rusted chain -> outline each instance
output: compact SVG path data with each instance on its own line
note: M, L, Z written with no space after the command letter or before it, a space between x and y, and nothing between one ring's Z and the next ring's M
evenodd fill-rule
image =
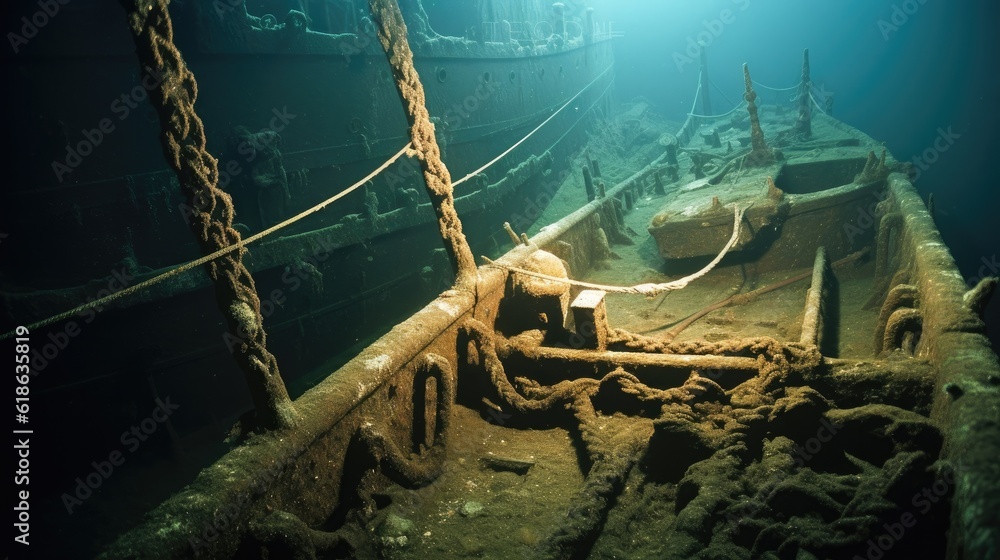
M233 228L234 209L230 196L219 188L217 160L207 152L204 125L193 108L198 94L197 83L174 43L172 24L168 10L169 0L121 0L126 12L143 71L160 76L159 85L150 91L150 101L159 115L162 147L168 163L175 172L193 210L189 222L204 254L210 254L242 242L239 232ZM226 316L229 331L228 340L237 361L244 373L256 408L254 426L269 429L291 426L294 422L294 411L274 356L268 352L260 305L252 276L242 262L242 248L205 264L215 287L217 304Z
M440 232L456 273L456 287L473 290L476 279L476 265L472 252L462 231L462 224L455 209L452 180L449 171L442 160L430 116L425 104L425 93L413 63L413 55L407 40L407 29L398 5L395 0L370 0L370 6L377 29L379 39L386 52L397 88L404 102L404 107L410 127L410 132L414 155L420 163L428 193L437 215Z

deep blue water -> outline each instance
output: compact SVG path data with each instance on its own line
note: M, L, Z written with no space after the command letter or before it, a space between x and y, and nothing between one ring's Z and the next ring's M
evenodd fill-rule
M620 101L643 95L669 116L681 121L690 108L698 77L698 61L686 62L691 43L703 40L708 45L710 77L732 101L738 101L742 86L741 64L747 62L755 80L774 87L787 87L798 82L803 47L810 50L813 83L835 95L834 116L882 141L899 161L916 161L922 171L915 185L922 195L935 194L939 227L964 277L970 282L985 274L1000 274L1000 199L995 162L1000 124L998 59L1000 54L1000 3L979 0L955 2L940 0L856 0L828 1L773 0L717 0L696 2L676 0L594 1L599 19L610 19L624 36L617 43L617 93ZM994 347L1000 339L1000 302L994 301L987 312ZM723 112L731 107L717 90L712 92L714 112Z
M897 160L913 162L921 170L916 186L923 196L934 193L938 226L966 281L971 284L985 275L1000 275L1000 194L994 162L1000 118L1000 74L996 71L1000 52L1000 3L983 0L565 0L571 12L583 6L594 6L596 20L622 34L616 41L618 102L642 96L664 115L681 123L691 108L700 72L696 44L702 40L708 47L710 77L718 88L711 92L714 114L725 112L739 102L743 87L741 65L747 62L755 81L777 88L792 86L799 82L803 48L809 48L813 83L821 91L834 94L834 116L883 142ZM454 0L425 0L425 5L439 33L462 33L452 18L469 18L473 3ZM994 347L1000 347L1000 302L995 299L986 312ZM757 89L765 103L774 102L773 93Z

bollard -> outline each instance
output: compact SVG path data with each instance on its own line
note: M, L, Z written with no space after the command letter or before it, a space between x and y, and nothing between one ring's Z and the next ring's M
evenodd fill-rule
M585 347L602 351L607 350L607 346L609 327L607 321L605 298L606 292L599 290L582 290L571 304L577 334L583 338Z

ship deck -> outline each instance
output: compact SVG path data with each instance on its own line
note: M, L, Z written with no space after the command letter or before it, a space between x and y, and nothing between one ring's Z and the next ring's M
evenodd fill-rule
M927 362L901 352L880 355L874 339L880 310L868 302L877 286L874 257L863 254L833 267L824 303L823 361L811 373L784 375L778 384L763 381L768 375L698 368L680 374L623 361L617 370L569 366L573 353L559 354L566 360L529 365L523 356L544 354L545 343L538 334L522 334L499 344L507 373L528 394L535 378L550 388L572 380L575 371L600 380L601 388L592 398L595 416L582 422L580 413L539 415L491 402L466 400L455 407L447 460L440 478L416 490L391 489L374 524L376 546L386 559L549 557L561 537L573 543L580 558L750 558L758 547L808 559L844 553L843 535L828 531L830 522L846 531L857 530L855 515L876 515L886 503L875 488L892 481L890 452L876 451L880 446L900 450L910 445L890 435L862 435L867 424L903 425L933 441L935 430L926 419L933 380ZM772 341L794 346L802 335L812 272L811 262L818 247L806 240L781 257L766 257L768 249L732 253L710 272L682 289L655 296L609 293L605 297L608 328L679 347L737 344L742 340ZM610 243L611 255L573 279L618 287L669 282L702 267L709 258L666 259L647 229L661 213L697 215L697 208L712 208L712 197L745 201L761 193L762 178L751 171L743 178L690 188L697 181L688 173L659 196L649 187L635 191L630 210L622 203L621 228L629 238ZM595 440L623 453L620 441L638 433L650 440L649 451L632 467L595 482L596 463L614 462ZM786 166L854 160L875 142L856 132L854 146L830 150L804 149L790 153ZM588 202L579 177L567 179L534 233ZM643 148L620 159L592 146L609 182L625 181L643 159L654 160L657 148ZM856 391L863 384L879 383L888 370L906 372L893 386L910 386L896 396ZM943 532L929 531L900 545L899 549L943 550ZM683 320L716 303L759 290L759 297L711 311L680 331ZM922 465L935 444L904 461L908 484L920 485ZM852 134L826 120L814 138L839 142ZM607 516L589 535L582 522L596 507ZM825 425L844 429L858 439L847 443L823 432ZM923 518L928 529L944 524L940 510ZM664 395L695 387L700 389L676 400ZM629 378L616 393L611 377ZM815 228L830 227L820 212ZM788 122L765 122L776 130ZM570 301L584 289L573 286ZM799 280L767 290L797 276Z
M507 226L513 248L476 271L474 290L459 286L447 291L293 402L302 424L254 439L201 473L193 484L152 511L145 524L121 538L105 556L128 550L155 550L160 557L181 556L200 527L213 527L234 496L254 496L236 515L239 529L197 544L220 556L295 554L304 558L762 558L941 557L976 541L955 520L995 501L995 493L974 490L994 483L996 424L985 420L997 401L997 363L975 315L987 289L967 290L905 170L866 135L817 114L811 138L789 134L795 116L764 107L762 122L776 157L752 162L743 116L712 124L702 145L688 134L675 162L670 162L669 123L645 122L641 109L597 132L574 164L600 180L592 198L574 173L566 177L529 239ZM688 279L684 289L648 290ZM968 526L987 532L982 514ZM280 470L259 483L263 467Z

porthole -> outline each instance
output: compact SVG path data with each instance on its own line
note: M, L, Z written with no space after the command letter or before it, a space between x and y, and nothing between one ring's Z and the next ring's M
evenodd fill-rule
M517 78L517 73L514 71L510 71L509 76L510 83L511 82L515 82Z
M446 81L448 73L446 69L442 67L438 67L435 72L436 77L439 82L443 83Z

